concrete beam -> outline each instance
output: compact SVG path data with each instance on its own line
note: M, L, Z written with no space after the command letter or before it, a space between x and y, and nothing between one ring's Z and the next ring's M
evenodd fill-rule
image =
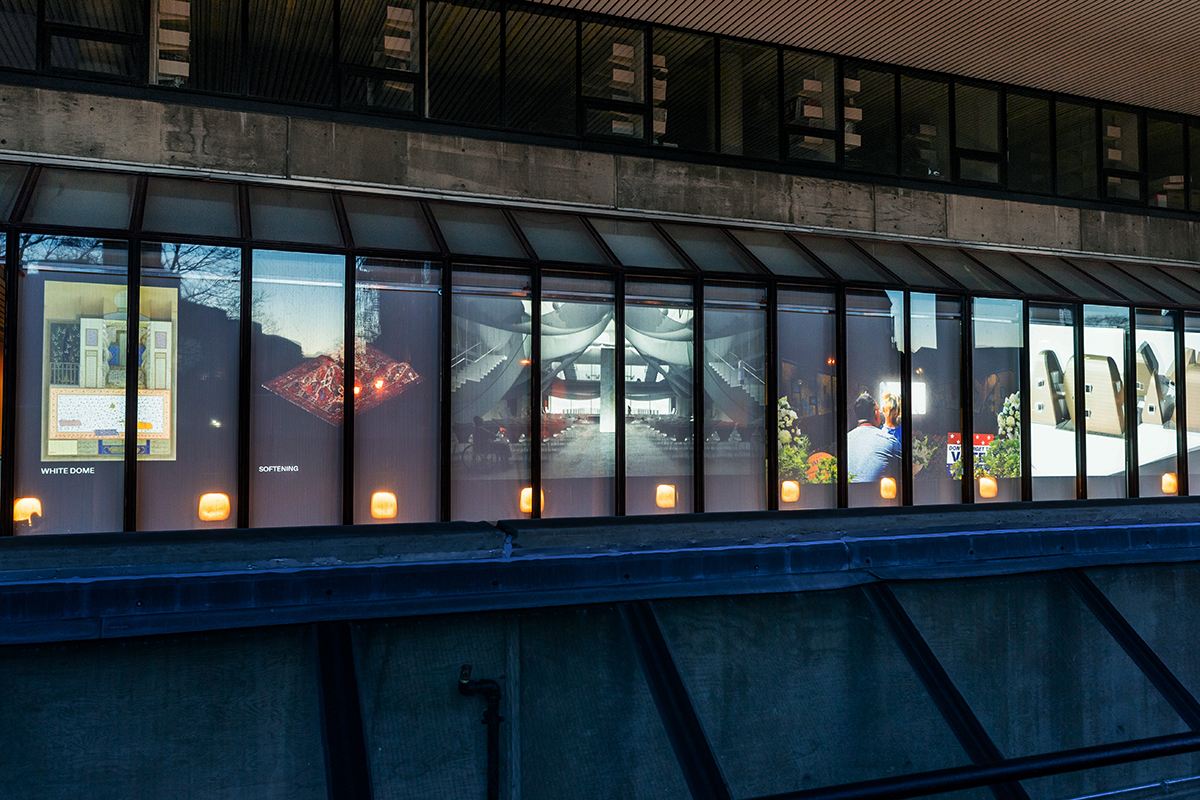
M1095 211L1052 205L958 195L935 187L917 190L756 170L389 129L259 113L251 113L5 85L0 88L0 154L76 159L283 179L303 179L643 212L694 215L734 220L938 238L990 244L1200 261L1197 222L1115 211Z

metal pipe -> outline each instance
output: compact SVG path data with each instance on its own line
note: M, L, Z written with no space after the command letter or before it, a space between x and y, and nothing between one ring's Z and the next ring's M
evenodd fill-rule
M499 712L501 693L500 686L496 681L488 679L478 680L471 680L472 665L465 664L461 667L458 685L458 692L464 696L482 695L487 703L482 718L482 723L487 726L487 790L486 794L487 800L499 800L499 724L504 719Z

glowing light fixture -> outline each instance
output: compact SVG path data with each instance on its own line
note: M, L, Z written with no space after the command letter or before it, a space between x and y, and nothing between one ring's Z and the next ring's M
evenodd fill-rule
M384 379L377 379L374 383L375 388L378 390L383 388L384 384Z
M520 363L522 366L526 366L530 364L531 363L530 359L522 359L521 358Z
M782 481L781 492L781 501L785 503L794 503L799 500L800 486L797 481L789 480Z
M880 496L884 499L895 499L897 491L897 485L894 478L886 477L881 479L880 484Z
M355 385L353 389L353 394L356 395L360 394L361 390L361 388L359 385Z
M40 499L28 497L17 499L14 504L14 514L13 518L15 522L30 522L32 525L32 516L36 513L39 517L43 514Z
M371 500L371 516L375 519L394 519L397 515L398 507L396 495L392 492L378 491L373 494Z
M225 493L205 493L200 499L198 509L198 516L201 521L209 522L222 521L228 519L230 512L230 499Z
M1164 473L1161 478L1161 488L1163 493L1169 495L1175 495L1178 491L1178 485L1176 473Z
M660 508L674 508L676 504L676 490L674 485L662 484L657 486L656 491L656 506Z
M979 479L979 493L982 498L992 498L996 497L998 490L998 483L995 477L988 476L981 476Z
M521 490L520 497L520 511L523 513L532 513L533 507L532 496L532 487L525 487ZM544 490L540 492L540 509L544 511L545 503Z

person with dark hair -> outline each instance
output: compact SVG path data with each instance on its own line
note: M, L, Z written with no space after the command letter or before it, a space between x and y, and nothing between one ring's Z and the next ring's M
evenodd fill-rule
M900 441L880 426L880 417L878 405L869 393L864 392L854 401L853 410L858 424L847 434L847 473L851 476L851 482L875 482L886 474L893 475L898 473L901 457Z

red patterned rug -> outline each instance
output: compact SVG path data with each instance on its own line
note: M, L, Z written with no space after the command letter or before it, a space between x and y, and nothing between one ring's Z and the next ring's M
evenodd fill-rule
M323 355L309 360L263 385L268 390L332 425L340 425L344 417L344 352L335 356ZM399 394L422 379L409 364L396 361L373 347L357 344L355 358L355 411L360 412L368 410Z

